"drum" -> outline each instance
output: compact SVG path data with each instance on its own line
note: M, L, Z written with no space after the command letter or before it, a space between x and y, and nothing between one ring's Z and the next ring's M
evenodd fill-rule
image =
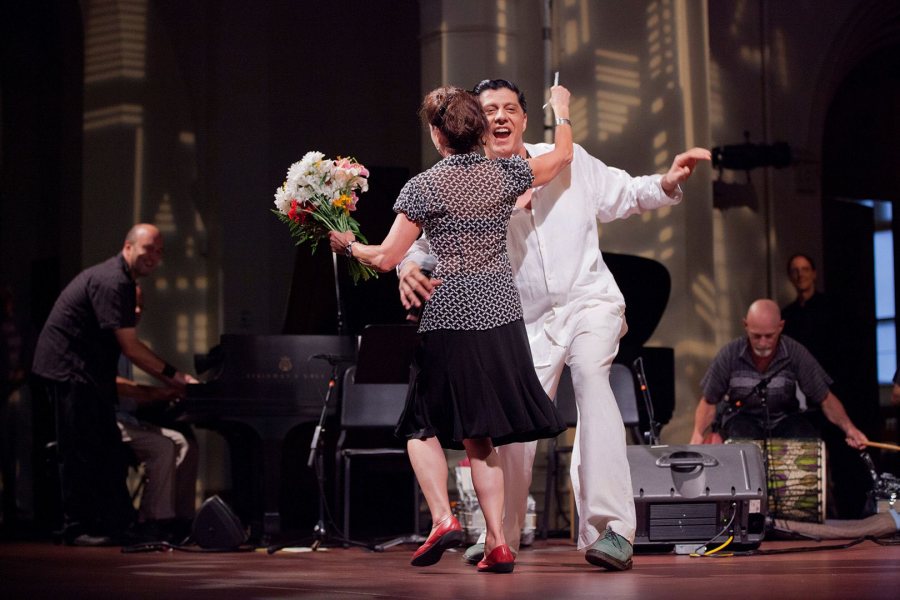
M728 440L732 442L752 442L760 447L767 463L768 507L770 517L798 521L823 523L826 515L826 455L824 442L819 439L793 439L776 438L769 440L767 459L765 442L761 440Z

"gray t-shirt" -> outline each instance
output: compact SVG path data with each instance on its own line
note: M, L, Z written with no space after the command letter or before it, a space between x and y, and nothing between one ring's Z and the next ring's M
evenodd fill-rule
M438 263L432 276L444 280L426 304L420 322L419 332L441 329L464 330L482 330L500 326L522 318L521 301L513 279L506 243L507 228L516 199L531 187L533 176L527 162L520 157L490 160L480 154L470 153L449 156L409 181L402 190L394 206L395 212L402 212L425 229Z

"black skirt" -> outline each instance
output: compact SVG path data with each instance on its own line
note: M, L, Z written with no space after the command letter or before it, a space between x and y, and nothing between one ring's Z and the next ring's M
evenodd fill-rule
M405 409L396 430L399 437L424 439L436 436L443 448L463 449L462 439L490 438L495 446L554 437L567 428L536 376L523 321L519 319L509 324L487 330L469 331L445 330L428 331L423 334L413 362L413 374Z

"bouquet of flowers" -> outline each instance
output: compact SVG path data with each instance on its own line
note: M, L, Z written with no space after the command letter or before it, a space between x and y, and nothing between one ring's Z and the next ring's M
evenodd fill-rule
M359 223L349 214L356 209L357 193L367 192L369 172L364 166L351 158L327 159L321 152L311 151L289 168L285 182L276 191L273 213L283 222L289 226L291 236L297 240L297 245L310 241L313 253L320 240L327 238L329 231L352 231L358 240L367 244L366 238L359 232ZM349 270L355 284L360 279L366 280L377 275L373 269L356 261L350 261Z

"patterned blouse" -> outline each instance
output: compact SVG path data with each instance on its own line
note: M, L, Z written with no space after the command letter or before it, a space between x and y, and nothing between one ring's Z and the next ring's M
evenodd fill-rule
M514 283L506 245L507 228L516 199L531 187L533 175L526 161L520 157L490 160L480 154L470 153L449 156L410 180L403 188L394 206L395 212L401 212L424 228L438 262L432 276L444 280L425 305L420 322L419 332L442 329L463 330L482 330L497 327L522 318L521 300Z

